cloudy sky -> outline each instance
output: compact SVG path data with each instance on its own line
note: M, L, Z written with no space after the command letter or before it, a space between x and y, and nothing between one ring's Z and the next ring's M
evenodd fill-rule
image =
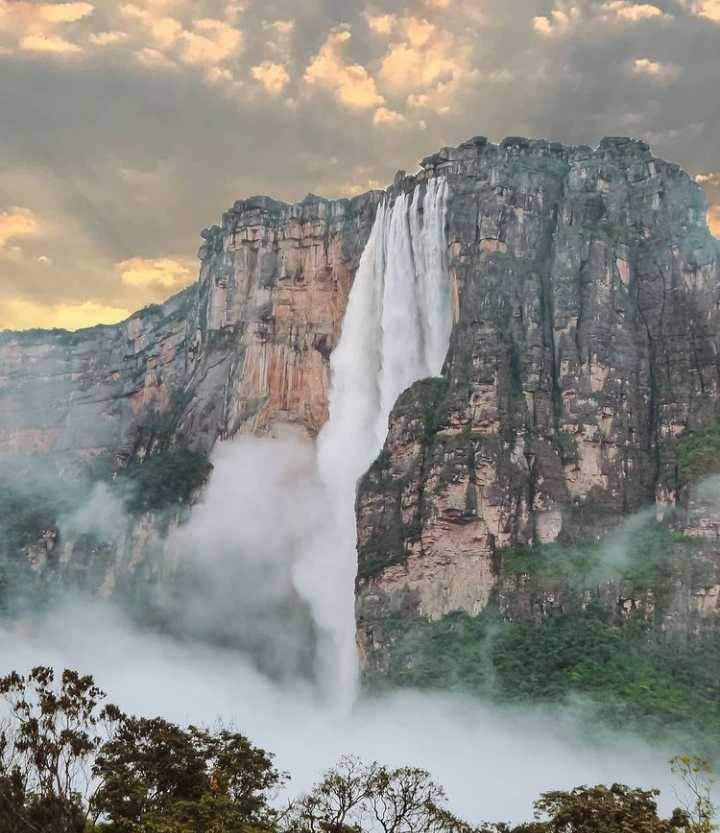
M720 0L419 0L93 0L58 3L0 0L0 327L76 326L118 320L144 303L160 300L195 279L199 230L217 221L233 200L259 192L294 201L309 192L341 197L388 184L398 167L413 170L422 156L480 133L496 141L507 135L546 137L566 142L596 144L603 135L633 135L649 140L657 154L682 165L706 187L715 234L720 231Z

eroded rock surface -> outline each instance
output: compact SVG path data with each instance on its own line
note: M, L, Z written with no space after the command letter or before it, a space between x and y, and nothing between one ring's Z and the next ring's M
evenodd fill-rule
M718 408L720 313L720 248L706 227L703 194L683 171L654 157L642 142L609 138L594 149L509 138L497 146L478 139L430 158L423 165L447 176L450 186L448 223L449 267L456 320L442 380L419 382L402 396L392 415L385 450L360 485L357 507L359 551L357 606L360 645L367 663L383 665L387 640L387 622L416 617L438 619L458 609L476 615L492 600L503 613L562 606L562 582L534 582L531 589L504 562L501 553L543 544L599 541L625 518L652 506L681 534L717 540L717 514L707 501L685 517L696 482L682 465L683 439L714 426ZM661 612L668 622L698 608L717 616L717 553L704 575L683 584ZM632 599L633 588L617 582L595 581L619 607L654 607L651 599Z

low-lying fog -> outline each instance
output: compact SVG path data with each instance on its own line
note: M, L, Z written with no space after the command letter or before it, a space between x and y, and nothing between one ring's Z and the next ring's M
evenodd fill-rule
M23 669L40 663L92 672L113 701L129 712L163 716L180 723L229 723L246 733L252 740L275 753L278 767L292 775L291 794L307 790L343 753L356 753L363 758L395 765L411 764L426 767L447 790L453 809L470 821L520 820L531 817L533 800L543 791L586 784L622 782L635 786L655 786L663 790L661 804L665 810L677 804L667 761L676 750L654 748L634 738L613 734L591 740L581 712L503 709L463 698L406 691L374 699L360 698L350 710L331 706L307 684L271 683L245 663L239 654L179 643L135 630L105 605L66 608L45 621L0 630L3 667Z

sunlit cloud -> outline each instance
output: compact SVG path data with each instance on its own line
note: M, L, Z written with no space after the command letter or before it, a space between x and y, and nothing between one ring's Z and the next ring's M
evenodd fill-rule
M121 321L130 315L130 311L122 307L109 306L93 301L87 301L80 303L66 303L48 304L16 297L0 297L0 329L60 328L74 330L99 324L111 324Z
M0 32L7 40L6 50L16 49L26 51L49 53L59 55L77 55L83 52L81 45L65 36L65 25L72 24L91 16L94 10L93 4L85 2L53 3L34 3L21 0L0 0Z
M116 270L120 277L121 282L126 286L137 289L150 290L161 290L167 292L180 289L194 281L196 277L196 268L195 261L185 258L172 258L168 257L152 258L135 257L119 262L116 266Z
M644 76L654 80L660 83L668 83L676 79L682 70L678 66L671 64L666 64L645 58L638 58L633 61L631 67L633 73L640 76Z
M548 16L537 16L533 18L533 27L535 31L544 36L555 36L564 34L570 31L581 19L580 10L575 6L569 6L566 5L553 9Z
M389 35L393 30L397 22L397 15L393 14L374 14L370 12L366 12L365 17L368 27L371 31L378 35Z
M404 115L394 110L384 107L380 107L375 112L373 118L373 122L376 126L385 127L401 127L407 125L407 120Z
M666 14L663 10L654 5L645 3L634 3L627 0L610 0L602 5L600 13L610 20L614 20L618 22L635 22L659 18L670 19L671 15Z
M291 20L278 19L270 22L265 21L262 23L263 29L268 35L265 45L271 54L286 63L290 58L291 52L291 41L295 26L295 22Z
M7 242L19 236L32 234L38 230L38 221L36 216L30 209L18 206L14 206L0 211L0 252L2 251Z
M696 180L703 188L705 192L708 204L708 213L707 218L708 224L712 232L716 237L720 237L720 172L697 175Z
M283 65L266 61L261 64L252 67L251 71L253 78L261 84L270 95L280 95L290 80L290 76Z
M143 30L154 43L156 48L163 51L169 49L176 43L183 31L181 23L172 17L156 13L153 9L144 8L135 4L126 4L120 7L122 14L142 25Z
M364 66L345 62L342 52L343 45L351 38L350 27L342 26L331 31L319 51L312 59L304 72L304 81L308 86L320 88L333 93L340 103L350 108L359 109L368 109L384 104L384 99L377 89L376 81Z
M103 47L117 44L126 41L128 37L127 32L117 31L104 31L97 33L92 33L89 38L90 43L94 45Z
M83 52L81 47L57 35L29 35L22 38L19 43L21 49L30 51L45 52L59 54L77 54Z
M632 0L607 0L599 5L587 5L559 2L549 14L533 17L533 29L542 36L553 37L568 35L581 26L588 28L599 24L612 25L629 25L652 21L670 22L673 17L654 4L632 2Z
M698 15L714 22L720 23L720 0L702 0L695 5L695 13Z
M425 108L440 113L448 112L456 99L457 90L462 85L478 79L480 73L473 66L471 41L423 18L409 16L396 20L393 39L382 59L378 75L383 91L391 95L404 97L408 106L412 108Z
M241 50L243 42L241 32L223 21L210 19L202 19L194 22L192 31L186 31L182 33L183 46L181 54L181 58L184 63L192 65L213 66L224 62L235 55Z

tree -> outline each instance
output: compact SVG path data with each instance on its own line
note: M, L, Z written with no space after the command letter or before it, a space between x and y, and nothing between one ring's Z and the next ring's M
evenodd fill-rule
M375 763L364 765L355 757L349 756L341 759L337 767L327 772L322 781L308 794L291 806L282 821L287 833L342 833L378 829L385 833L446 833L469 830L468 826L447 811L444 791L432 781L425 770L409 767L390 769Z
M716 828L714 821L716 814L716 808L711 799L712 788L714 781L712 765L705 759L685 754L675 756L670 760L672 772L678 776L689 794L689 798L683 802L689 816L688 833L712 833Z
M538 821L515 828L514 833L630 833L678 833L687 829L688 817L684 811L676 809L668 820L658 817L656 800L657 790L633 789L621 784L614 784L609 787L600 785L592 787L581 786L570 791L555 791L544 793L534 805Z
M14 672L0 679L0 696L5 700L4 718L0 727L0 830L11 830L15 833L84 833L89 817L84 798L92 792L91 769L95 754L122 715L114 705L101 705L106 696L95 684L92 678L66 669L57 684L52 668L38 666L26 676Z
M94 772L101 785L92 801L96 815L104 820L101 829L114 833L229 833L247 831L248 827L269 828L275 817L268 805L268 794L282 779L272 764L272 758L263 750L253 746L243 735L223 730L213 733L192 726L183 729L162 719L129 718L119 726L115 735L102 747L95 763Z

